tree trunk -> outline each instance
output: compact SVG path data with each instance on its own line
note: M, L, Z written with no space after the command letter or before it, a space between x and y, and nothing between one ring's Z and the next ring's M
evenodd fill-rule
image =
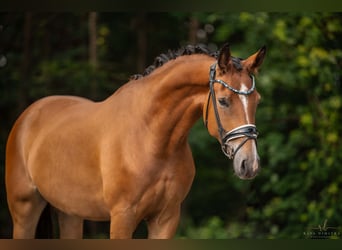
M189 27L189 37L188 35L189 44L195 45L197 42L197 34L199 26L199 22L197 18L193 16L192 16L190 20Z
M23 52L21 70L21 84L19 92L19 98L18 103L19 111L21 112L28 104L29 98L28 94L29 76L29 72L31 57L31 53L30 48L31 50L32 28L32 14L31 12L27 12L26 14L25 12L25 18L23 30L24 35L23 40Z
M92 72L92 76L90 84L91 96L92 98L96 98L97 96L98 89L96 77L97 63L98 65L97 58L97 13L95 12L90 12L89 15L88 19L89 33L89 62Z
M137 56L137 68L138 72L143 72L146 66L146 56L147 44L147 40L146 13L142 12L143 13L139 13L136 19L137 40L138 55Z

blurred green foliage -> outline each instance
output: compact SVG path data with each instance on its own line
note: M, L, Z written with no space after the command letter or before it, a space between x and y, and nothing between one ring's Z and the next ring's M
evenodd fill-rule
M129 76L138 72L137 58L145 53L145 66L152 62L154 57L163 52L186 44L190 39L191 21L196 20L196 41L207 44L212 48L218 48L226 41L230 42L233 55L245 58L265 44L268 49L266 59L257 78L257 89L263 97L257 111L257 126L259 130L258 149L261 160L262 170L254 180L243 181L234 176L231 164L221 152L218 142L209 136L201 120L195 125L189 138L197 168L195 181L188 197L184 203L183 214L177 237L186 238L306 238L305 234L327 221L328 226L335 227L342 233L342 167L341 141L342 131L342 13L266 13L262 12L220 13L176 13L98 13L97 32L97 53L99 64L95 70L88 62L88 27L87 13L32 13L31 36L25 36L25 13L0 14L0 23L4 28L0 34L0 52L6 55L8 62L6 67L0 68L1 154L0 158L1 196L0 218L1 222L1 238L10 236L10 219L7 211L3 181L4 175L4 149L8 132L15 119L25 106L44 96L54 94L68 94L84 96L97 100L105 98L126 82ZM27 70L23 70L24 48L27 41L29 49ZM138 50L142 32L146 43L145 51Z

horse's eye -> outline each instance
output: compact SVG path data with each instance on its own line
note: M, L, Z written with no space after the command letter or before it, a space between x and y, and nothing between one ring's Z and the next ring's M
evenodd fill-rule
M224 107L228 107L229 106L229 102L227 98L219 98L218 101L220 105Z

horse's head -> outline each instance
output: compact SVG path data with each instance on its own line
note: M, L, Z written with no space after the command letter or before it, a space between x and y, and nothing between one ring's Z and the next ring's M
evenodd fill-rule
M237 58L231 56L229 46L225 45L220 51L217 62L210 67L210 78L209 82L210 86L209 96L207 101L204 106L204 120L210 134L218 139L222 146L222 150L228 158L233 159L235 173L242 179L250 179L256 176L259 169L259 157L257 151L256 139L258 134L255 124L255 115L260 96L255 87L255 82L254 75L262 63L267 49L264 47L254 54L250 56L245 60Z

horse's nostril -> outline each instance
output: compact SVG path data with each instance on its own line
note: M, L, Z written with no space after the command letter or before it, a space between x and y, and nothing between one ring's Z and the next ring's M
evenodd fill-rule
M246 175L247 169L246 160L243 160L241 163L241 169L240 167L242 175Z
M234 169L237 176L241 179L250 179L254 178L257 174L259 170L259 160L257 159L251 158L245 157L247 158L237 159L239 158L234 159L238 162L235 162Z

